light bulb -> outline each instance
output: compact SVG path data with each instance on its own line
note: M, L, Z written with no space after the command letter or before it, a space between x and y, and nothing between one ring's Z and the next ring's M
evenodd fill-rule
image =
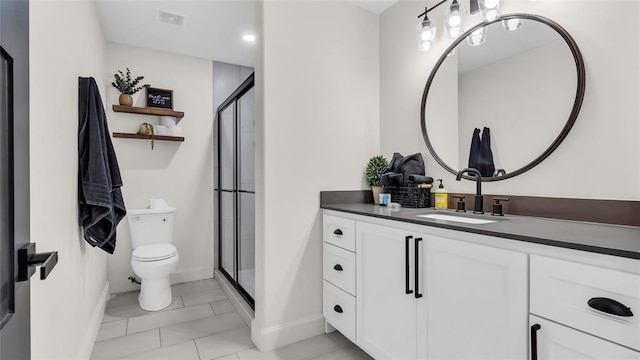
M458 27L461 23L462 20L460 16L457 12L455 13L452 12L451 16L449 17L448 22L449 26L453 28L456 27Z
M463 31L464 27L464 15L466 11L456 0L445 10L445 29L448 37L453 38L458 38Z
M426 41L432 40L431 39L433 34L430 28L425 28L421 33L421 40Z
M491 21L497 18L497 11L493 10L487 10L486 15L486 17L485 15L487 21Z
M503 29L506 31L514 31L518 29L523 26L523 22L522 19L510 19L508 20L504 20L502 21L503 25Z
M499 1L500 0L485 0L485 2L484 3L486 8L489 9L495 8L498 5Z
M432 43L436 37L437 29L436 27L432 26L431 22L427 17L425 20L418 23L416 30L416 38L419 51L428 51L430 48Z
M478 46L482 44L486 41L486 33L484 27L482 27L472 32L467 38L467 42L469 46Z
M428 51L430 49L431 43L430 41L425 41L420 43L418 48L419 48L420 51Z

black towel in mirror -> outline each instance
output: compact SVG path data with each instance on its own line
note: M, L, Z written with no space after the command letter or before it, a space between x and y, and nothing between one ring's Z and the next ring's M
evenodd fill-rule
M494 160L491 148L491 143L490 130L488 127L484 127L482 132L481 147L481 154L482 162L480 166L479 170L483 177L492 177L495 170Z

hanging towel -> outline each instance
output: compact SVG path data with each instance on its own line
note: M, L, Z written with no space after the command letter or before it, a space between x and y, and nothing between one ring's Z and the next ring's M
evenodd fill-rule
M481 145L481 151L480 149L481 157L481 163L478 169L483 177L490 177L494 175L495 167L491 147L491 143L490 130L488 127L484 127L482 132Z
M104 109L97 85L94 78L85 78L79 77L79 109L78 145L79 157L78 181L79 222L84 232L84 238L90 245L98 247L110 254L114 253L116 238L116 227L126 214L126 210L121 191L122 182L117 160L110 137Z
M480 169L481 165L481 155L482 157L481 148L480 129L475 128L473 133L472 138L469 156L468 168Z

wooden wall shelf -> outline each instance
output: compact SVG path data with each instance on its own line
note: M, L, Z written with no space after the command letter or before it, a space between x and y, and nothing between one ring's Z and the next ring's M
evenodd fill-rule
M151 135L144 135L129 133L124 133L114 132L113 135L114 138L121 138L138 139L151 140ZM180 142L184 142L184 137L173 136L155 135L153 140L175 141Z
M143 107L123 106L113 104L112 108L114 112L120 112L138 114L160 116L172 116L180 119L184 117L184 112L167 109L147 107Z

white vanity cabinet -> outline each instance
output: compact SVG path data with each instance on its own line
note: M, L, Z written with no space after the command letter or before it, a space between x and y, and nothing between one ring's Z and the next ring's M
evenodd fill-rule
M521 253L463 242L429 234L428 230L422 234L380 225L357 221L356 225L357 301L357 344L374 357L380 359L526 359L528 328L527 256Z

